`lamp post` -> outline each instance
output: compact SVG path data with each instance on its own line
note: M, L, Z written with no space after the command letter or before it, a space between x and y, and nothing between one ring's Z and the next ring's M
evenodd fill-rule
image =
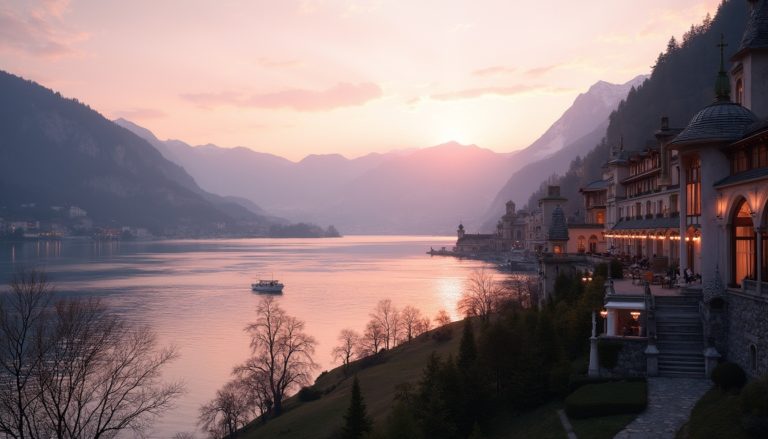
M599 376L599 362L597 341L596 332L596 315L595 311L592 311L592 335L590 338L590 353L588 371L588 376L592 378Z
M607 323L606 321L608 313L607 309L604 308L600 310L600 315L603 320L603 334L605 334L607 333L607 329L606 327Z

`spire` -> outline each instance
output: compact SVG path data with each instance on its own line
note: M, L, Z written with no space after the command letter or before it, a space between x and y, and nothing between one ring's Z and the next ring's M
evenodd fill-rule
M727 45L724 40L724 34L721 33L721 42L717 45L720 49L720 70L719 70L715 86L716 101L721 102L725 102L730 101L730 81L728 75L725 70L724 63L724 49Z

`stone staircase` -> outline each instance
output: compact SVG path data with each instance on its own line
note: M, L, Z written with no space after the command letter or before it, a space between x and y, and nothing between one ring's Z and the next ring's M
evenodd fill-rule
M657 347L659 351L659 372L661 376L672 377L705 377L705 369L703 352L705 348L701 318L699 312L700 293L683 291L682 295L673 296L655 296Z

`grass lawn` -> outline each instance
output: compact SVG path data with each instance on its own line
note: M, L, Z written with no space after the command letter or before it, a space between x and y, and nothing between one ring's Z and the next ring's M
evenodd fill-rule
M594 384L586 384L576 390L566 398L566 411L571 419L597 417L639 413L644 411L647 405L647 383L643 381L619 381Z
M677 439L699 439L712 438L745 439L752 438L741 428L741 414L739 404L739 396L722 392L714 387L704 395L693 408L689 421L677 435Z
M637 415L633 414L624 414L622 415L617 415L579 419L569 419L572 425L576 434L579 439L608 439L612 438L628 424L634 420Z

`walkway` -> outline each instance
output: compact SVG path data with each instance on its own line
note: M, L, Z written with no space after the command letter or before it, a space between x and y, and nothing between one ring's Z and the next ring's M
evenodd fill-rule
M706 379L654 377L648 379L648 408L642 413L623 430L616 435L613 439L643 439L674 438L676 433L687 420L694 405L712 386L711 381Z

